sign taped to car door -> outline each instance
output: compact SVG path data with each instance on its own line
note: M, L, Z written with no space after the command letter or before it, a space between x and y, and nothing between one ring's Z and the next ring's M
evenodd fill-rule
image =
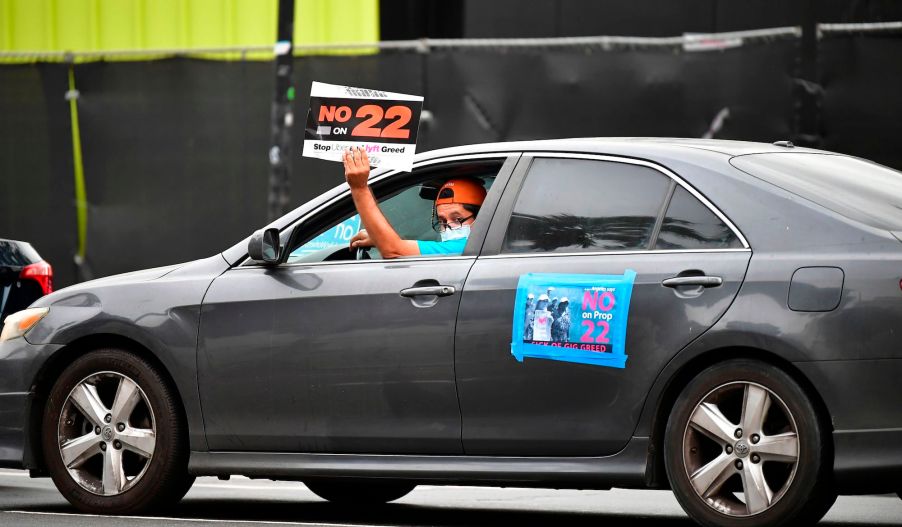
M303 156L341 162L344 151L352 147L362 147L367 151L371 166L391 168L408 171L412 169L418 129L424 97L376 90L313 82L311 87L310 102L305 129Z
M526 358L536 358L619 368L625 368L627 357L625 346L629 306L636 272L628 269L621 275L533 273L523 275L519 278L514 308L511 353L520 363Z

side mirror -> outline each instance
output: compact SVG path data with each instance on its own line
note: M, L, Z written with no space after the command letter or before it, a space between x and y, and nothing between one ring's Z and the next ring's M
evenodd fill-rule
M280 256L279 233L278 229L274 228L257 230L251 237L248 246L248 253L250 258L255 261L270 265L277 264Z

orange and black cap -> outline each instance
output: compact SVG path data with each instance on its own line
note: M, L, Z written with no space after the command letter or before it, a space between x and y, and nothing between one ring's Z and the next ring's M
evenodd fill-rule
M449 180L440 188L435 201L435 205L448 204L455 203L481 206L486 196L487 191L478 181L471 179L458 178Z

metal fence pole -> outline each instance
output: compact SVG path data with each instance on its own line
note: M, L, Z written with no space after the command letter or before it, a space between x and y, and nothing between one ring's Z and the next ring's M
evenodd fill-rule
M801 20L802 36L799 46L799 54L798 75L796 79L797 109L795 143L804 146L819 147L821 142L820 123L820 109L823 89L819 82L818 63L818 48L819 28L817 22L818 0L801 0Z
M291 129L293 122L292 102L294 98L294 89L292 81L293 65L294 0L279 0L277 39L275 50L275 91L271 109L271 147L269 151L270 171L269 177L268 220L272 221L283 214L289 201L289 179L291 168Z

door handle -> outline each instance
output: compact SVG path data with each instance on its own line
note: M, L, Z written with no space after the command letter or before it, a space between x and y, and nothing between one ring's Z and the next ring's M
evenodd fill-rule
M673 288L684 286L699 286L707 288L710 287L717 287L723 285L723 278L716 276L677 276L675 277L668 278L662 281L662 286Z
M455 287L446 285L437 285L433 286L413 287L400 290L400 296L410 298L420 296L437 296L441 297L453 295L456 291Z

